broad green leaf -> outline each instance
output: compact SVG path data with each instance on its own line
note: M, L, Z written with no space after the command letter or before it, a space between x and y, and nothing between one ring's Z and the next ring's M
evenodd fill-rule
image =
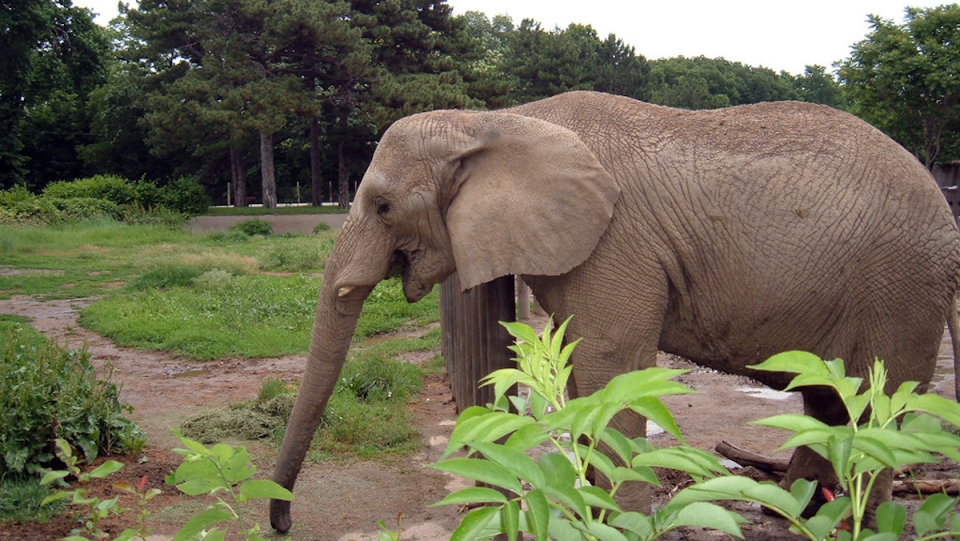
M591 507L613 511L620 511L620 508L608 492L596 486L588 485L578 489L586 504Z
M539 458L538 468L542 473L545 485L561 489L568 487L573 488L576 481L577 475L576 470L568 457L559 453L543 453Z
M220 453L221 472L226 481L232 485L249 478L256 472L256 466L250 462L249 456L245 447L239 447L233 450L230 446L223 444L218 444L213 447Z
M530 533L534 534L535 541L548 541L548 535L550 511L550 507L544 494L541 490L534 490L527 493L524 498L527 505L527 511L524 513Z
M588 513L587 505L579 491L572 484L568 486L561 486L545 485L542 490L545 496L552 501L565 507L573 512L581 518L588 518Z
M848 427L836 426L832 427L803 430L795 433L783 444L782 449L798 447L804 445L811 446L814 444L828 444L831 437L837 438L841 441L847 439L852 436L852 432Z
M499 513L499 508L495 507L480 507L469 512L462 520L451 536L450 541L473 541L478 538L492 520Z
M461 489L449 494L441 500L431 505L434 506L467 504L490 503L498 503L503 504L508 502L507 498L502 492L486 487L472 487Z
M931 495L920 507L913 515L913 521L917 536L921 537L927 533L942 530L947 519L953 507L957 503L956 499L950 497L942 493Z
M894 535L898 540L905 527L907 518L907 511L903 506L895 502L889 501L880 505L877 509L875 516L878 533L882 533L886 532Z
M124 467L124 464L113 460L108 460L96 468L88 474L90 477L98 479L106 477L118 471Z
M704 527L724 532L739 538L744 538L739 527L739 523L747 521L737 514L712 503L706 502L693 502L681 508L676 515L677 525L684 526Z
M759 485L757 481L742 476L725 476L711 479L697 483L678 492L670 501L670 505L684 505L696 501L706 501L721 500L742 499L744 492Z
M482 459L460 458L456 458L438 462L430 467L494 486L504 488L518 494L522 493L522 485L515 475L502 466Z
M670 394L682 394L693 393L691 389L677 382L667 382L666 380L687 372L687 370L671 369L652 367L642 370L629 372L614 377L601 392L603 402L624 404L646 395L659 396Z
M850 438L840 438L835 434L831 434L828 439L827 448L828 453L827 458L831 464L838 479L845 479L847 475L848 463L852 452L853 442Z
M795 499L791 493L772 483L759 483L755 486L747 489L742 492L744 495L766 506L780 509L786 512L792 516L799 516L802 510L800 503Z
M515 501L510 501L501 507L500 517L501 521L501 531L507 534L508 541L515 541L518 539L520 524L519 518L520 514L519 504Z
M537 465L529 456L522 452L500 444L475 442L470 446L481 453L485 458L505 468L518 478L529 483L536 489L544 485L544 477Z
M548 533L550 541L583 541L583 536L582 532L574 528L570 522L565 520L551 520L549 524Z
M630 440L617 430L609 427L607 427L600 433L601 441L608 445L617 455L623 463L629 464L634 453Z
M242 502L254 499L261 499L265 498L288 501L293 501L293 493L271 480L247 480L240 485L239 490L238 502Z
M54 470L46 472L39 483L42 485L47 485L53 482L64 478L70 475L70 471L60 470Z
M820 506L816 515L808 520L804 525L810 530L816 534L817 539L827 539L830 533L834 531L841 520L849 516L852 508L850 499L847 497L841 497ZM798 518L798 515L790 515L794 518Z
M202 531L207 529L215 524L233 519L233 514L226 510L216 507L211 507L193 516L180 530L173 538L172 541L187 541L195 538Z
M528 424L518 429L508 437L504 445L510 448L523 452L527 451L546 441L550 438L550 433L542 429L539 425L533 424Z
M535 423L533 419L511 413L486 411L488 412L479 416L475 409L467 419L459 418L451 434L450 441L443 455L445 457L464 446L479 441L492 442L524 426Z
M797 433L805 430L824 429L830 426L814 418L799 414L783 414L764 418L750 423L752 424L777 428Z
M521 341L529 343L538 342L539 339L536 333L529 325L519 322L505 322L501 321L500 323L507 331L513 337Z
M618 484L630 481L647 483L660 487L660 482L656 474L652 468L644 466L639 466L631 468L621 467L616 467L609 476L612 483Z
M630 402L630 408L634 411L644 416L658 425L666 432L682 443L686 443L681 434L680 430L668 408L657 397L642 397Z
M900 430L905 433L926 432L938 432L942 431L942 424L937 416L926 414L919 415L912 413L905 415L901 421Z
M809 503L815 493L818 486L817 482L804 479L797 479L792 484L789 491L795 500L800 504L801 508L805 508Z
M890 468L896 468L900 466L896 459L892 450L885 444L883 440L872 438L858 434L854 436L852 442L852 447L859 450Z
M747 366L756 370L778 372L803 373L817 375L825 378L829 373L825 364L818 356L808 352L795 350L780 353L772 356L758 365Z
M174 451L182 454L188 450L193 452L193 453L206 456L210 453L205 446L198 442L182 435L179 430L172 430L173 435L179 439L188 449L187 450L181 449L174 449Z
M68 491L59 491L47 496L42 500L41 504L42 506L58 500L70 497L74 494L74 492Z
M864 535L858 538L858 541L897 541L901 538L899 536L892 533L886 532L876 533L872 533L868 530L864 530Z
M626 512L618 515L611 520L610 524L625 531L635 534L641 539L646 539L651 537L654 532L653 520L647 515L636 512Z
M667 447L635 456L631 465L633 467L643 466L668 468L685 472L696 477L710 477L713 472L725 471L715 457L686 446L678 446L674 447Z
M927 393L917 396L906 405L906 411L917 411L924 412L935 415L957 427L960 427L960 403L948 400L938 395L930 393Z
M574 524L574 526L586 532L599 541L628 541L626 537L619 531L605 524L593 520L588 522Z

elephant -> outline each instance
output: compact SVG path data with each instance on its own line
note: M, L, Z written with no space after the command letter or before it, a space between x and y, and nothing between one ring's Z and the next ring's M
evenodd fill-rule
M573 354L570 396L587 396L621 373L655 366L658 349L723 372L748 376L779 390L790 381L786 374L754 371L748 367L784 350L808 350L826 359L843 358L849 375L864 376L876 357L886 361L891 389L908 380L929 384L949 311L956 315L955 297L960 269L960 234L946 202L930 174L909 152L868 124L851 115L825 106L796 102L774 102L703 111L678 110L602 93L577 91L497 111L440 110L412 115L395 122L382 136L325 268L305 371L272 479L291 490L342 367L363 302L378 282L399 275L407 301L415 303L455 271L464 290L505 275L520 275L555 322L571 319L566 337L583 339ZM815 388L802 391L804 413L831 424L848 422L836 396ZM794 453L786 479L818 478L830 470L820 457L802 447ZM289 501L271 501L271 524L282 533L291 527ZM644 436L646 426L638 416L615 417L613 426L630 437ZM643 495L627 496L626 506L643 507Z

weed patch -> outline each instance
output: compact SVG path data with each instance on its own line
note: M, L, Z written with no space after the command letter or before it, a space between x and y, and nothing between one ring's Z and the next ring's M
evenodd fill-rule
M123 416L127 409L118 402L118 389L112 382L99 379L86 351L67 351L44 340L33 330L19 323L5 322L4 339L0 349L0 477L34 475L46 467L53 460L52 439L62 438L83 451L88 463L103 453L137 449L144 443L144 435L137 425Z

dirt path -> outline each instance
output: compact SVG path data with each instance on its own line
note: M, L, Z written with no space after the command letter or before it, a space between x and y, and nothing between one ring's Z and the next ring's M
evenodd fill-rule
M123 472L134 480L149 474L151 486L166 490L154 503L151 523L157 540L168 539L198 506L179 497L174 489L164 486L162 477L179 463L179 456L167 451L177 443L168 430L196 411L252 399L266 377L272 375L287 380L299 379L303 368L303 355L262 360L232 359L210 362L193 362L167 353L116 347L112 342L78 326L77 314L90 300L63 300L40 302L22 296L0 302L0 313L27 316L39 331L73 349L85 344L99 367L114 369L114 380L122 383L121 400L135 407L132 417L149 432L145 463L130 464ZM440 456L454 423L455 412L446 380L432 378L412 404L425 445L424 450L411 457L385 461L330 462L306 465L298 480L293 507L294 525L289 540L360 541L375 540L378 520L394 527L398 513L403 515L404 538L422 541L446 541L461 517L455 507L429 508L450 490L463 486L461 481L425 467ZM662 356L662 364L692 369L678 380L700 392L666 400L689 443L710 450L721 440L761 454L787 456L776 451L784 439L780 433L746 424L761 417L800 410L799 398L757 387L750 380L696 367L679 359ZM749 539L796 539L781 521L762 516L757 510L742 505L738 510L755 523L743 528ZM952 398L953 376L949 337L944 338L933 391ZM65 527L63 519L47 526L0 527L0 539L51 539L56 535L52 529ZM264 477L270 474L276 451L266 444L244 442ZM709 532L689 531L673 539L717 540L726 537ZM265 506L258 506L254 517L265 529L269 529Z

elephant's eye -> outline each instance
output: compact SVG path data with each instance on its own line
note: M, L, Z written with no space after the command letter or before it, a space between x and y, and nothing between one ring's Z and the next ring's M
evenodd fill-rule
M376 204L377 214L382 217L387 214L390 210L390 204L385 199L379 198Z

